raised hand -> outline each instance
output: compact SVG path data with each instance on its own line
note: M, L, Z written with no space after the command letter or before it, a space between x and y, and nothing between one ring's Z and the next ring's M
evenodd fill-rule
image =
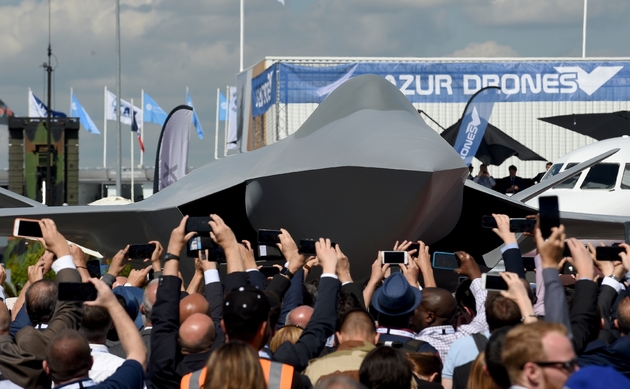
M67 241L63 235L58 232L56 225L52 219L41 219L39 222L43 237L38 239L47 250L55 254L57 258L67 255L70 255L70 250Z
M515 234L510 231L510 219L507 215L501 214L492 214L492 215L497 223L498 228L493 228L492 231L496 234L502 239L505 244L515 243L517 242Z
M468 276L472 280L477 278L481 278L481 272L478 265L472 256L464 251L459 251L455 253L460 261L460 267L454 271L458 274Z

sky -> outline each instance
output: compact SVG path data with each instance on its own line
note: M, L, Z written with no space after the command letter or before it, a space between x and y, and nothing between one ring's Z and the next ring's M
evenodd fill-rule
M580 57L582 52L583 1L576 0L285 0L286 6L275 0L245 0L244 68L260 62L265 56L459 57ZM205 134L201 141L191 129L189 165L197 167L213 160L217 88L234 85L239 68L239 0L121 0L121 38L122 98L139 103L142 88L167 112L185 101L185 91L188 86ZM116 91L116 0L51 0L51 21L54 75L54 109L69 112L70 88L103 133L103 87ZM45 62L48 42L48 0L1 0L0 5L0 97L19 117L28 115L27 94L29 86L37 97L44 100L44 74L41 64ZM588 4L587 39L587 57L630 57L629 32L630 1L625 0L591 0ZM82 129L80 133L80 167L101 167L103 158L103 135L92 135ZM145 166L154 164L160 125L145 124ZM107 123L108 165L115 163L116 122ZM0 169L8 166L8 137L6 127L0 127ZM129 166L130 127L122 125L123 166ZM222 135L218 150L222 154Z

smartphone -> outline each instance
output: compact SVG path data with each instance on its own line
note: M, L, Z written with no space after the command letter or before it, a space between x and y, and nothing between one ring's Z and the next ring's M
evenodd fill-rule
M486 290L493 290L495 291L508 290L508 286L507 284L500 275L495 275L484 273L482 275L482 288Z
M458 278L458 285L465 281L469 279L469 277L465 276L461 276L459 277Z
M618 254L625 251L624 247L612 246L597 246L596 249L596 259L600 261L621 261L621 257Z
M259 257L283 257L283 256L280 250L275 246L263 245L259 245L258 247L258 251Z
M202 236L195 236L188 241L187 248L187 256L190 258L197 258L199 249L200 250L210 249L214 247L214 243L210 237Z
M211 261L219 263L225 263L226 261L225 253L223 249L221 248L212 248L214 249L210 249L208 259L208 261Z
M39 220L29 219L16 218L14 222L14 226L13 235L17 237L32 238L41 238L43 237L40 225L39 224Z
M276 267L272 266L264 266L259 269L259 271L266 277L272 277L279 273L280 271L281 270Z
M563 266L563 268L561 274L577 274L577 271L573 265L567 261Z
M146 276L147 281L149 281L153 279L154 275L154 270L152 267L147 274L147 278Z
M416 251L414 255L415 256L417 257L419 255L420 245L419 243L412 243L407 249L407 251L411 251L415 249Z
M129 246L128 255L129 259L142 259L151 258L152 255L156 248L156 244L133 244Z
M209 222L211 221L210 217L189 217L186 223L186 227L185 229L186 233L191 232L196 232L200 234L204 234L208 235L212 231Z
M452 270L456 269L460 267L460 261L455 253L443 252L434 252L432 260L432 267L440 269Z
M274 245L280 243L279 234L281 234L281 230L263 229L258 229L258 243L265 245Z
M88 271L91 278L95 278L100 279L101 277L101 265L100 260L90 260L86 262L86 266Z
M510 218L510 232L518 233L527 232L533 232L536 224L536 219L516 218ZM482 218L482 228L498 228L497 223L493 216L484 215Z
M551 229L554 227L559 227L560 223L559 209L558 204L558 196L544 196L539 198L539 208L540 228L543 239L548 239L551 234Z
M63 283L58 283L58 301L92 301L96 300L97 296L97 292L95 286L90 283L65 283L61 282Z
M381 264L402 264L407 265L409 259L408 252L404 251L381 251Z
M300 241L300 246L298 251L300 254L309 255L316 255L315 240L305 239L304 239Z
M523 259L524 269L527 271L535 271L536 268L535 263L535 258L533 257L523 257Z

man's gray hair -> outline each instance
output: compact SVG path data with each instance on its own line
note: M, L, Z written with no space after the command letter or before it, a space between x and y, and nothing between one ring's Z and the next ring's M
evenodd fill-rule
M154 279L149 282L149 283L145 289L144 293L143 294L142 305L144 308L145 313L145 317L149 320L150 320L152 312L153 304L150 300L148 291L149 289L149 285L155 284L159 282L159 279Z

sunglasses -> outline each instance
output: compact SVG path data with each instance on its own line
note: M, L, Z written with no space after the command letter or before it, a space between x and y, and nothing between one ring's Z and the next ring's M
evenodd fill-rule
M563 370L570 374L573 373L578 365L578 363L577 359L574 359L569 361L563 362L532 362L535 364L541 367L550 367Z

